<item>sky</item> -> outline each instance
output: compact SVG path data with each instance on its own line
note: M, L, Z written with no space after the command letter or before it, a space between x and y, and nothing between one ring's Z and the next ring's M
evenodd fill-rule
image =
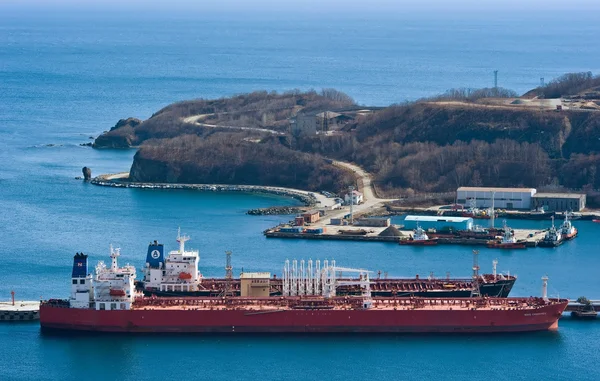
M311 13L328 12L352 13L359 12L371 13L425 11L431 12L460 11L465 12L491 11L506 12L562 10L600 10L600 0L594 0L432 0L0 0L0 9L25 10L35 11L51 9L60 10L136 10L142 11L163 10L197 11L204 12L248 11L269 12L307 12Z

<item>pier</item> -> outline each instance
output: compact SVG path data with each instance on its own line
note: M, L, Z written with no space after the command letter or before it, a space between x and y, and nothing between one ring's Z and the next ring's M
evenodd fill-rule
M565 311L566 312L580 311L586 307L586 304L579 303L576 301L570 301ZM594 311L599 312L600 310L600 300L589 300L590 304L592 307Z
M40 301L15 301L15 294L13 290L11 293L11 301L7 302L0 302L0 321L26 321L39 320L39 311Z

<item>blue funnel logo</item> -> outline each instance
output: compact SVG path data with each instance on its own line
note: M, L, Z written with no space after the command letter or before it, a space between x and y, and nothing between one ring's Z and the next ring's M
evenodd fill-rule
M87 275L87 262L88 256L83 253L76 253L73 264L72 277L75 278L85 278Z
M146 261L151 268L159 268L160 264L164 262L164 248L163 244L159 244L155 241L149 245L147 255Z

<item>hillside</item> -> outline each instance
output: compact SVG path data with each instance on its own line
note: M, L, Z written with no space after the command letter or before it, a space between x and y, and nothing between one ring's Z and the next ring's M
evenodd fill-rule
M196 183L219 184L260 185L281 186L316 191L327 189L339 192L345 189L355 181L352 174L330 164L319 156L290 150L278 143L259 143L242 140L237 134L216 134L205 138L194 135L185 135L175 138L149 142L141 147L135 156L130 172L130 180L146 182Z
M200 122L211 125L236 126L261 128L279 131L286 131L288 124L288 118L301 111L307 112L312 110L333 109L355 106L354 101L346 95L333 89L324 89L319 93L312 91L305 92L293 91L283 93L260 91L228 98L223 98L212 100L199 99L175 103L160 110L144 121L133 118L119 121L111 130L104 133L97 138L94 143L94 148L126 148L140 145L148 139L157 139L172 138L183 135L196 134L203 129L194 122Z
M491 186L583 189L591 193L593 189L600 189L600 176L595 176L600 162L600 111L586 104L600 105L600 99L593 98L594 88L584 89L588 85L595 85L598 77L584 74L564 76L548 84L549 88L558 88L563 96L556 100L537 99L530 91L526 97L515 97L514 93L506 89L450 90L441 96L401 105L395 105L352 118L333 133L293 136L288 133L289 118L299 112L333 110L357 107L349 96L336 91L275 93L259 92L215 100L200 100L176 103L159 111L146 121L126 119L96 140L96 147L124 147L141 145L131 170L132 179L143 181L194 182L254 184L288 186L314 190L325 189L338 191L353 181L321 159L325 157L356 163L373 174L376 187L381 196L395 197L424 193L438 193L452 191L460 186ZM587 94L585 103L572 103L580 94ZM243 130L230 129L236 126L247 127ZM578 94L566 95L572 90Z

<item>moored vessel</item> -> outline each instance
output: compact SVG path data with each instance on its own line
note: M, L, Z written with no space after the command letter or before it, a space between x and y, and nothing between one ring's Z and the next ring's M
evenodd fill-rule
M414 235L412 235L407 239L402 239L398 242L401 245L428 246L437 245L438 243L437 239L433 238L429 238L423 229L417 224L417 226L414 232Z
M149 244L142 279L136 282L136 289L148 296L177 297L202 296L215 297L225 295L240 296L242 279L227 275L232 269L226 270L226 278L205 278L199 270L200 253L196 250L186 250L185 243L190 239L178 233L177 240L179 248L164 255L164 245L154 241ZM497 261L493 261L493 273L477 275L476 277L453 278L448 274L442 278L435 277L432 273L425 278L417 276L413 278L388 278L387 274L379 272L377 277L371 280L371 291L374 296L463 297L470 297L474 289L478 287L480 295L494 297L508 297L516 280L516 275L497 273ZM283 280L273 275L269 281L269 296L281 296L283 292ZM341 284L338 288L338 295L355 295L360 293L356 287ZM297 266L320 266L320 260L306 262L302 259ZM193 275L181 277L181 272ZM230 258L225 268L231 267Z
M503 223L503 234L500 240L493 240L488 242L487 245L488 248L511 249L526 249L526 243L522 241L518 241L514 236L514 232L506 224L506 220Z
M241 297L217 297L175 298L144 297L136 293L134 287L135 269L130 266L117 267L118 251L111 251L112 266L97 265L95 276L87 274L87 256L78 253L74 259L71 297L67 300L51 299L40 304L40 322L42 330L139 333L180 332L217 333L247 333L251 332L272 333L392 332L415 333L486 333L554 330L558 328L558 320L568 303L566 299L547 299L545 280L542 298L488 298L482 297L457 299L429 298L380 298L371 296L369 270L336 267L335 261L325 262L323 268L307 277L298 277L293 268L286 266L283 277L285 294L280 297L261 296L265 288L259 276L249 276ZM355 296L337 296L337 288L344 284L358 286L362 294ZM355 273L359 278L351 280L337 280L337 272ZM108 291L114 287L122 287L126 296L114 296Z
M544 237L538 244L538 246L543 247L556 247L560 245L564 242L563 237L560 231L555 228L554 221L554 217L552 217L552 223L551 227L546 233Z
M570 240L576 237L578 233L578 231L572 224L569 218L570 217L570 213L565 211L564 216L564 221L562 225L561 226L561 230L562 238L565 240Z

